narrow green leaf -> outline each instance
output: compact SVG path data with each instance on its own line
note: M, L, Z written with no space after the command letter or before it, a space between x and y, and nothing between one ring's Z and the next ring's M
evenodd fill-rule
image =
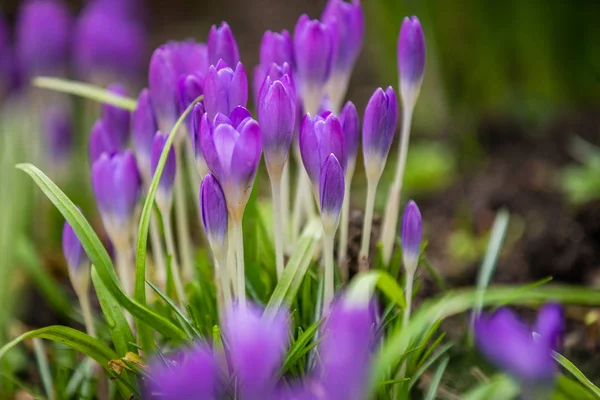
M556 352L554 354L554 358L582 384L585 387L598 399L600 399L600 389L589 380L582 371L581 371L570 361L567 358Z
M200 338L201 333L194 327L192 323L183 313L169 297L167 296L157 287L154 284L147 280L147 284L152 288L167 305L177 316L184 326L184 328L189 335L190 339L194 339L194 335Z
M306 331L301 334L298 338L292 345L285 358L282 369L281 368L281 373L284 374L303 356L309 352L312 348L318 344L318 341L314 341L313 343L310 343L313 338L316 334L320 326L321 321L318 321L310 326Z
M47 357L43 343L40 338L33 338L34 351L38 367L41 377L43 386L49 400L55 400L55 394L52 375L49 366Z
M70 224L91 261L95 266L98 274L111 296L135 317L145 324L151 327L166 336L183 340L187 338L184 332L169 321L153 312L146 307L127 297L120 288L111 259L101 242L83 215L67 196L38 168L30 164L18 164L17 168L27 173L56 207Z
M515 399L520 392L519 387L514 381L514 380L507 375L501 374L492 377L488 380L479 384L474 388L470 390L461 397L464 400L508 400Z
M445 357L440 363L432 380L428 388L426 396L425 395L424 400L435 400L439 385L441 382L442 377L445 370L449 361L449 357Z
M285 268L281 277L270 298L266 308L268 313L275 313L282 305L285 301L289 302L296 294L313 257L316 246L322 235L322 226L320 220L314 219L308 223L301 236L289 261Z
M191 103L179 118L172 129L165 144L159 160L142 209L138 231L138 238L136 256L136 268L134 297L139 304L146 305L146 267L147 245L150 220L152 215L155 198L159 182L170 150L176 135L180 129L181 125L196 103L202 100L204 96L200 96ZM140 341L143 348L149 347L152 339L147 327L142 327L139 329ZM184 298L179 300L183 302ZM177 173L182 173L182 170Z
M37 77L33 79L32 84L37 87L74 95L96 101L101 103L108 104L131 111L135 110L137 102L135 99L115 94L105 89L87 83L64 79L51 77Z
M411 378L411 381L409 385L409 391L417 383L420 378L429 368L435 362L452 347L452 343L447 343L439 349L433 356L425 358L426 361L423 363Z
M364 302L371 298L375 289L378 288L391 300L403 309L405 306L405 299L403 291L394 278L386 272L382 270L373 270L360 274L353 279L348 290L348 299L354 299L358 302Z

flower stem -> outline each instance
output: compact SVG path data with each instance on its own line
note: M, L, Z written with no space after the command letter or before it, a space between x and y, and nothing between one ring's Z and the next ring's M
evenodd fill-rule
M406 275L405 277L406 281L405 286L405 310L403 314L403 328L407 328L410 318L412 304L413 292L413 286L415 271L406 271Z
M233 224L231 221L228 225L228 245L226 254L226 258L224 267L228 270L228 274L231 282L231 286L233 291L233 296L237 298L238 296L237 274L235 258L235 248L236 241L235 232L233 228Z
M399 157L394 180L390 189L384 217L382 231L380 239L383 245L382 251L384 264L387 265L390 261L394 245L396 234L399 212L400 200L404 173L408 148L414 104L404 104Z
M346 281L348 277L348 266L346 262L348 244L349 222L350 202L351 184L355 166L355 160L350 160L349 159L345 177L345 188L344 199L342 208L340 226L338 246L338 264L340 268L343 281Z
M163 243L161 239L160 231L156 215L152 215L150 221L150 236L152 244L152 251L154 259L155 264L157 268L157 272L156 277L158 281L160 288L164 290L166 287L166 278L167 272L164 251L163 247Z
M233 226L235 238L236 257L237 265L237 275L238 299L240 306L245 307L246 305L245 278L244 250L243 243L243 239L242 220L238 221L234 221Z
M365 272L368 268L368 262L372 224L376 191L378 182L373 182L369 181L368 183L367 196L363 224L361 248L359 258L359 269Z
M78 294L79 301L82 312L85 327L88 334L93 337L96 337L95 329L94 327L90 301L88 291L86 290Z
M334 296L334 254L333 256L334 248L334 237L335 231L333 232L325 232L324 237L324 246L325 268L324 289L323 308L323 312L326 312L329 308Z
M172 224L169 217L170 217L168 212L162 212L162 216L166 239L167 251L171 256L171 269L176 292L181 308L184 309L185 294L184 287L182 281L176 254L175 250L174 237L173 233Z
M282 223L283 218L281 202L281 176L273 176L271 179L271 183L273 203L274 240L275 245L277 278L280 279L284 268L284 259L283 255L284 251L284 233Z
M284 234L284 252L287 252L289 249L285 247L287 246L289 247L290 240L290 230L289 232L290 224L290 163L291 162L287 161L284 166L281 183L281 210L282 216L281 223Z
M223 296L225 310L227 310L231 307L232 301L231 289L229 279L229 275L227 265L227 252L225 251L220 254L215 254L215 271L218 278L220 280L221 292ZM217 281L214 283L218 285Z
M182 146L180 143L176 148L176 170L174 187L175 205L175 212L177 227L179 249L180 253L183 272L184 276L189 277L193 276L192 256L190 240L188 229L188 224L185 187L184 178Z

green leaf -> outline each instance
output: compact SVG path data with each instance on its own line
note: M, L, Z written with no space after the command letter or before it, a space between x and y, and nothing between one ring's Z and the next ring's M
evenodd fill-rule
M192 323L175 304L171 299L167 296L157 287L148 280L147 283L159 296L167 305L177 316L179 320L183 323L183 326L186 331L191 339L194 339L194 335L201 337L201 333L194 327Z
M171 130L160 157L150 185L147 196L142 209L138 231L138 238L136 256L136 268L134 298L142 305L146 305L146 267L147 245L150 220L152 216L153 208L158 185L164 169L168 155L175 137L178 132L181 125L196 103L202 100L204 96L200 96L191 103L179 118ZM140 340L142 347L147 348L151 346L152 339L146 327L139 329ZM183 302L184 298L179 300Z
M68 327L60 326L51 326L27 332L21 335L5 345L0 350L0 359L11 349L25 339L34 338L45 339L61 343L96 360L111 376L115 375L108 365L109 361L118 358L116 353L99 340L92 337L80 331ZM128 399L133 391L126 388L126 384L123 380L116 376L119 389Z
M48 360L43 343L40 338L34 338L33 341L35 357L37 362L45 392L46 392L48 399L53 400L55 399L55 394L52 375L48 364Z
M561 374L558 378L556 383L554 392L552 395L551 400L570 400L574 399L581 400L597 400L598 396L593 395L585 388L578 382L566 376Z
M35 77L32 82L33 86L52 90L82 97L102 103L111 105L131 111L135 110L137 102L135 99L130 98L113 93L105 89L87 83L52 77Z
M417 383L420 378L429 368L436 361L452 347L452 343L447 343L439 349L433 356L425 358L425 361L419 368L411 378L411 381L409 385L409 390Z
M488 380L479 384L474 388L470 390L461 397L464 400L508 400L516 398L520 391L518 386L508 375L500 374L492 377Z
M402 309L405 307L405 300L403 290L398 284L394 278L386 272L382 270L372 270L365 273L360 274L353 279L348 290L348 294L347 295L349 299L355 299L359 302L364 302L371 298L376 287L379 288L385 295Z
M600 389L595 385L571 362L566 358L560 354L555 352L554 354L554 358L582 384L586 388L596 397L594 398L600 399Z
M290 303L296 295L308 268L312 260L317 244L321 238L322 234L321 220L315 219L308 223L299 239L294 251L284 270L282 275L270 298L266 308L268 313L275 313L281 307L284 302Z
M301 334L298 338L292 345L285 358L281 373L284 374L294 365L299 361L299 359L309 352L312 348L318 344L318 341L311 343L311 341L317 332L319 328L321 321L318 321L310 326L306 331Z
M424 400L435 400L439 385L441 383L441 379L449 361L449 357L445 357L440 363L432 380L427 391L427 393Z
M185 333L169 321L153 312L143 305L127 297L120 288L111 259L103 245L81 212L71 201L42 171L30 164L18 164L17 167L28 174L57 208L72 227L92 263L96 268L98 275L105 286L108 293L137 319L165 336L185 340L187 337Z

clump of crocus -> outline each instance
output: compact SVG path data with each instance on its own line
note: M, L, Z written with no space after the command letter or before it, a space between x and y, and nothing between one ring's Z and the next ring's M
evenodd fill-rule
M233 239L229 239L234 243L237 263L237 295L241 303L245 305L245 283L242 220L244 211L253 187L254 181L262 151L261 132L258 123L250 117L240 118L249 113L242 107L238 107L231 115L231 119L220 113L211 121L207 112L202 119L200 129L200 146L208 168L220 184L225 196L233 231Z
M396 96L391 86L384 91L379 87L370 99L365 111L363 123L363 134L362 138L364 162L368 186L360 254L360 265L364 270L368 265L368 261L372 221L377 187L382 174L393 139L397 125L398 113Z
M356 108L352 102L348 101L342 110L339 117L340 122L345 139L348 160L345 175L345 187L344 202L342 210L338 254L338 264L342 267L345 263L348 241L349 216L350 206L350 194L351 184L354 173L360 137L360 126L358 112ZM345 276L347 271L345 268L341 270Z
M400 80L399 84L403 106L402 130L398 160L395 177L388 197L381 236L383 247L382 251L384 263L388 264L391 258L396 233L402 184L408 149L412 116L419 93L424 73L426 53L424 34L418 18L414 16L410 18L406 17L403 22L399 36L397 53L399 74Z
M236 106L246 107L248 96L248 83L245 69L241 63L237 63L234 70L221 62L214 66L210 66L206 75L204 86L204 107L211 121L217 113L221 113L228 116Z
M78 238L69 223L65 221L62 234L62 242L63 254L66 260L67 264L69 278L74 290L78 297L82 311L87 332L90 336L95 336L91 306L89 296L90 270L91 264Z
M287 159L295 128L296 106L295 92L292 81L288 75L284 75L280 80L272 80L270 76L267 77L260 92L258 108L258 118L261 128L262 140L265 160L271 184L272 192L274 228L277 274L280 278L284 268L284 234L282 222L287 217L283 211L282 204L281 184L282 176Z
M343 0L329 0L323 12L322 19L324 23L330 26L333 31L334 44L332 58L332 68L331 75L327 83L327 93L332 103L332 110L337 114L341 107L347 90L348 84L354 65L363 45L364 29L364 16L359 0L353 0L351 4Z
M405 287L406 305L404 313L404 318L403 322L405 326L408 324L411 308L413 292L413 283L418 264L422 237L422 220L419 208L412 199L407 205L404 212L402 228L402 250L403 262L406 273L405 279L406 279Z
M510 374L521 383L523 399L534 399L545 398L551 391L558 369L557 364L553 356L553 352L558 350L564 330L564 318L562 306L550 303L540 309L535 324L531 327L522 322L516 314L508 308L502 308L490 315L480 315L475 319L474 332L477 346L490 362Z
M71 31L72 18L66 5L60 1L48 0L36 0L25 3L18 13L16 24L16 53L19 64L29 78L39 75L65 75L67 71Z
M226 66L233 68L240 62L240 58L237 43L229 25L225 22L222 22L218 28L213 24L209 33L207 44L208 48L208 60L211 65L216 65L222 59Z
M207 174L203 179L200 188L200 193L199 197L202 223L210 246L214 255L215 265L215 283L220 282L225 308L231 307L232 301L229 272L227 267L228 233L228 214L225 196L216 178L211 174Z
M335 45L332 31L329 26L317 20L312 20L305 14L299 18L294 31L294 45L295 65L298 76L300 95L303 101L304 111L312 115L316 115L320 104L324 94L324 89L330 75L332 64L332 53Z

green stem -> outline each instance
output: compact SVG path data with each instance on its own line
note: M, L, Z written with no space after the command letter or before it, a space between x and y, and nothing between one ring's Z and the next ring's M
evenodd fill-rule
M236 259L237 263L237 277L238 299L240 306L245 307L246 305L245 277L245 269L244 254L243 239L242 220L238 221L234 221L233 224L235 239Z
M282 221L283 219L281 200L281 176L275 176L271 178L272 197L273 205L274 238L276 257L276 264L277 278L280 278L284 269L284 234Z
M330 305L333 300L334 294L334 254L333 256L334 248L334 236L335 232L325 232L324 237L324 248L323 248L325 260L325 270L324 287L323 310L324 314L328 310Z
M162 216L166 239L167 248L167 252L171 255L171 269L176 292L182 310L185 310L184 304L185 298L185 294L184 287L182 281L176 254L174 240L172 225L169 214L168 212L162 212Z
M179 249L181 258L181 262L184 276L189 277L193 276L192 255L189 232L188 227L186 199L184 176L183 161L182 157L184 157L181 144L175 147L176 153L176 172L174 188L175 212L177 227Z
M364 270L368 269L368 262L372 224L372 223L377 185L379 183L369 181L368 184L366 204L363 224L361 248L359 256L359 268L364 271Z

